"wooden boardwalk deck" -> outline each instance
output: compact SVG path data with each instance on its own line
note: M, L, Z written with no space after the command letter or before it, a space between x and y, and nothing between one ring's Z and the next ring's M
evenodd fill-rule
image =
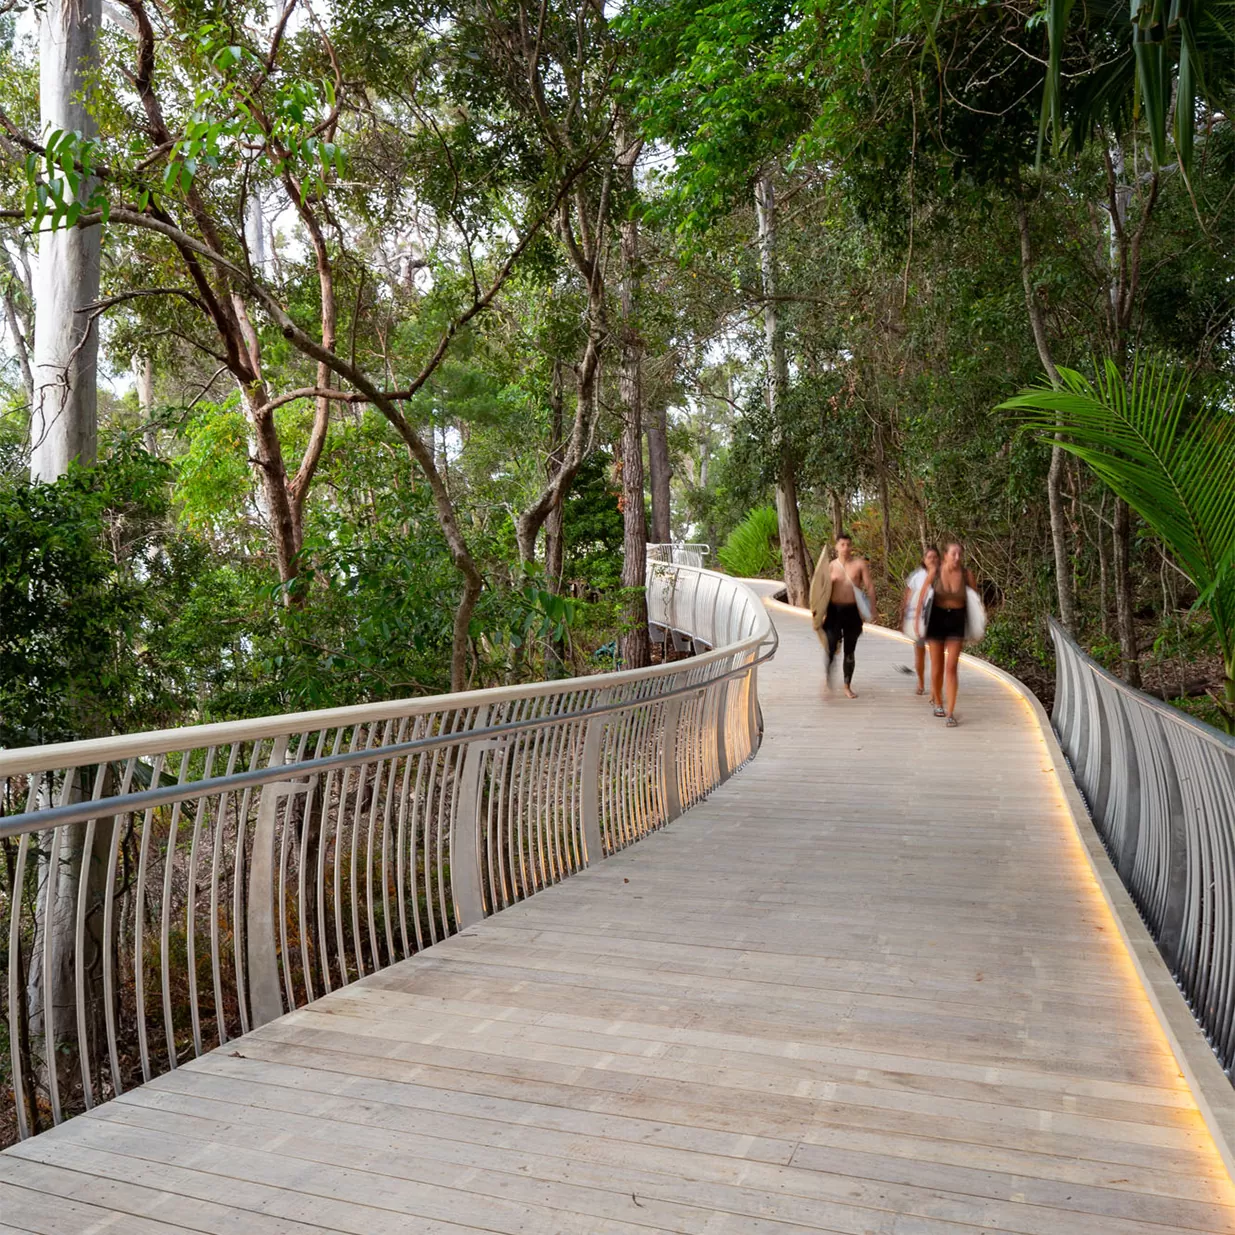
M874 633L859 642L858 701L821 697L820 653L803 618L780 613L781 654L760 676L767 732L760 756L707 802L647 841L405 963L325 999L0 1156L0 1231L172 1233L464 1233L787 1235L805 1230L880 1235L1011 1232L1033 1235L1160 1235L1168 1231L1235 1232L1235 1194L1145 997L1074 834L1028 707L1004 686L975 668L963 670L959 730L946 730L895 667L907 649Z

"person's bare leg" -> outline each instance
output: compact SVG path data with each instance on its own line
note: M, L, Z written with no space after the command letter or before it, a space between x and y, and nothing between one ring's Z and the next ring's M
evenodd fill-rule
M918 682L917 694L925 694L925 672L926 650L925 643L916 643L914 649L915 668Z
M946 699L946 711L949 718L953 718L958 688L958 664L963 645L960 640L949 640L946 645L946 670L945 677Z
M931 660L931 701L935 708L942 708L945 659L945 646L942 641L932 640L929 644Z

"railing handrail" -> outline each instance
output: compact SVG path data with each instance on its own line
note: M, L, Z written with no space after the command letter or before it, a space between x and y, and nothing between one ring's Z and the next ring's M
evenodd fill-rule
M589 690L634 683L682 672L682 663L677 660L643 668L545 681L258 717L17 748L0 749L0 779L68 766L80 767L181 750L187 746L204 747L271 738L291 731L310 731L513 702L586 686ZM692 657L695 668L765 642L775 627L753 592L748 594L757 607L755 632L744 638ZM713 575L704 568L649 560L647 574L649 587L657 572L670 571Z
M229 792L281 781L298 781L312 776L429 750L548 728L566 722L610 715L646 706L647 698L635 697L549 715L331 755L190 782L0 817L0 839L123 813L139 812L178 802L187 803ZM751 661L699 681L656 694L659 701L697 694L720 682L743 675L774 657L779 642L773 625L770 650L762 651L767 635L757 645L762 652ZM438 713L474 709L482 705L471 698L491 693L480 691L430 697L437 700L468 699L468 703L430 709ZM695 667L749 647L751 640L746 640L690 659ZM560 679L559 686L585 681L592 687L596 682L624 678L620 672L584 678ZM324 711L288 715L289 720L326 715ZM195 735L207 726L162 732ZM646 680L646 672L632 670L627 681ZM91 766L102 759L84 760L70 766ZM672 662L668 667L681 671L683 662ZM184 741L169 749L183 749ZM286 732L289 726L281 726L277 732Z
M1235 736L1227 734L1204 721L1131 685L1107 669L1080 646L1053 615L1048 618L1050 629L1059 641L1066 642L1071 652L1111 687L1138 704L1154 711L1162 718L1195 731L1196 735L1218 746L1226 752L1235 753Z

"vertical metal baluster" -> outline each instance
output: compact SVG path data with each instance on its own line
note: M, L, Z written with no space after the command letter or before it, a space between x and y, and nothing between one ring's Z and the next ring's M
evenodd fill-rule
M384 930L387 947L386 964L394 964L396 956L390 900L390 849L392 814L395 801L395 785L397 778L399 759L392 756L387 781L382 819L382 831L380 865L381 875L381 890ZM395 745L401 745L405 740L411 717L403 716L400 720L395 736ZM375 953L375 965L379 966Z
M660 683L655 683L647 705L648 720L647 741L644 758L648 801L651 814L650 823L653 830L659 830L666 822L663 799L661 795L660 764L664 710L660 697L662 688Z
M356 795L352 815L349 888L353 937L353 949L358 977L364 976L365 972L359 886L360 834L365 792L368 786L369 771L373 764L366 762L360 766L356 778ZM371 750L379 743L377 722L370 722L364 749ZM371 892L371 879L367 885Z
M463 754L467 744L452 743L446 750L442 790L439 796L437 815L437 878L438 902L444 939L449 936L452 899L447 889L445 851L450 832L456 797L459 793ZM477 709L460 709L455 710L455 718L450 730L453 735L470 730L475 724Z
M556 880L561 880L569 874L567 859L561 834L563 818L562 805L563 783L562 771L570 727L570 721L559 719L553 728L553 740L547 773L548 811L552 858ZM573 709L575 698L574 693L563 693L557 697L556 713L559 717L568 716Z
M572 761L568 780L569 790L570 831L575 870L582 869L586 864L584 849L584 791L583 760L589 721L583 720L576 724L572 748ZM597 692L588 690L581 697L581 710L586 710L595 704Z
M602 851L611 854L616 854L621 848L620 836L616 826L613 802L613 748L621 721L621 712L611 712L605 718L600 733L598 753L599 798L601 810L600 819L602 843ZM609 702L620 702L621 688L614 686Z
M302 820L307 819L309 791L305 790L305 798L299 799L299 794L288 795L285 800L280 839L275 902L274 908L277 919L277 943L281 964L285 995L285 1008L290 1011L296 1007L290 948L288 944L287 921L288 914L287 899L287 876L289 853L292 841L293 819L298 799L302 802ZM309 734L307 730L300 735L295 754L289 762L294 765L303 761Z
M572 721L570 737L569 758L565 771L566 791L566 833L573 872L583 868L582 827L581 763L587 720ZM594 691L581 691L577 697L577 706L579 711L587 710L593 699Z
M405 758L400 798L397 834L397 892L401 939L404 958L411 956L411 946L407 924L408 874L405 857L409 848L407 829L409 817L413 805L410 795L412 769L419 761L419 756L410 752ZM416 934L416 947L419 951L419 921L414 901L415 893L415 868L410 872L413 900L413 916ZM412 726L410 740L414 741L424 736L424 716L415 718Z
M461 930L483 919L485 915L482 870L482 847L479 806L482 780L490 742L483 739L459 743L455 766L451 807L449 814L449 889L456 929ZM465 732L479 732L489 727L489 707L482 705L471 710Z
M651 708L648 701L652 683L645 681L640 683L639 692L641 703L635 714L635 732L632 770L635 780L635 822L638 835L641 839L653 830L654 824L648 790L649 779L648 772L649 762L647 756L648 737L651 719Z
M374 905L375 901L373 882L374 841L381 798L381 789L384 777L385 760L379 759L374 767L372 790L373 799L366 832L365 859L366 918L368 927L370 952L375 973L381 967ZM387 720L381 731L379 747L389 746L393 720Z
M608 746L608 771L607 780L610 787L612 823L614 834L614 849L624 849L629 843L626 810L627 777L624 761L631 714L629 708L624 708L615 714L614 722L610 727L612 738ZM622 702L628 702L630 694L629 687L623 685L621 692Z
M306 1002L312 1002L315 998L310 955L311 911L307 885L309 858L308 848L310 836L313 832L312 824L316 791L320 783L320 776L315 772L310 778L303 809L297 872L298 879L297 900L301 963L304 982ZM318 731L313 760L321 759L328 731L323 729ZM325 837L318 832L319 850ZM289 1007L295 1006L289 999Z
M688 766L690 781L690 806L694 805L703 797L705 770L702 762L704 747L704 721L707 695L705 689L701 689L690 697L689 720ZM698 674L691 673L692 684L698 684Z
M343 853L345 818L348 792L352 770L350 766L344 769L341 779L339 796L335 811L335 835L333 880L334 902L334 913L341 987L350 983L345 938L345 912L343 892ZM352 728L352 736L348 753L355 753L361 741L362 726L356 723ZM354 853L351 857L354 879Z
M233 795L227 791L217 797L212 856L210 898L210 936L211 958L215 1005L215 1016L220 1046L229 1040L223 989L222 955L219 925L220 901L219 895L222 866L222 846L226 825L227 807ZM225 775L229 777L233 775L241 747L241 742L233 742L230 749Z
M565 876L566 872L561 860L561 852L559 840L558 799L558 780L557 775L560 764L559 757L566 724L561 718L567 707L569 696L565 691L551 696L552 713L555 719L546 736L546 751L543 781L544 787L544 804L542 808L545 819L547 850L552 882L560 882Z
M536 844L535 852L541 888L553 882L547 856L544 813L542 805L542 762L541 753L545 743L546 729L542 726L535 730L531 759L531 783L529 789L529 825ZM542 719L549 714L550 702L545 696L537 699L536 716Z
M443 755L443 747L437 746L432 749L426 788L424 811L424 834L423 857L425 905L429 929L430 947L438 941L436 917L433 903L434 871L433 866L434 840L440 867L441 845L441 811L435 800L439 770ZM457 710L440 714L438 736L451 732L447 725L453 725L458 714ZM448 935L447 924L442 918L442 938Z
M666 783L663 779L663 752L666 742L668 707L671 700L663 699L663 690L656 704L656 725L653 737L653 746L649 756L653 762L650 774L653 780L658 826L662 826L670 821L669 800L666 791Z
M165 1037L168 1053L169 1070L178 1067L178 1058L171 992L170 935L172 890L179 822L182 811L182 799L177 799L173 805L166 850L160 919L160 967ZM183 752L177 784L182 786L186 781L192 749Z
M237 814L235 849L233 865L233 959L241 1034L248 1033L250 1028L249 1005L246 978L245 938L246 928L245 899L248 881L246 866L246 838L248 817L252 798L252 788L245 788ZM250 772L257 768L265 743L264 739L254 740L249 765ZM276 763L277 745L272 747L269 763Z
M564 708L565 718L561 723L561 739L555 772L556 833L559 845L561 867L564 877L574 874L577 868L572 843L572 790L574 751L578 722L572 718L581 708L582 693L577 691L571 693Z
M508 740L504 748L504 764L501 800L500 804L509 866L509 879L512 891L512 902L522 899L527 895L525 876L521 874L521 837L516 810L516 778L521 736L517 731ZM518 700L515 705L512 721L516 723L524 718L525 700Z
M498 834L498 805L501 795L500 789L505 749L504 743L499 738L489 764L485 839L490 905L490 912L496 912L505 906L507 902L499 873L500 861L500 838ZM499 702L493 709L493 723L496 727L507 722L507 705Z
M416 783L411 802L412 813L409 827L410 857L409 875L412 891L416 947L418 952L423 950L424 946L420 917L420 893L418 889L418 853L422 854L421 861L422 873L420 884L425 889L425 904L429 927L432 932L432 913L428 898L429 858L427 831L428 809L421 806L425 800L423 793L427 776L427 768L431 766L433 754L427 751L417 756L417 770ZM425 718L422 737L433 737L435 728L440 724L437 713L430 713ZM420 846L418 841L422 828L425 833L425 844ZM431 934L431 943L436 941L436 936Z
M649 749L654 713L654 709L649 697L651 683L644 682L641 689L643 701L637 714L638 726L635 751L635 768L637 797L636 820L640 837L645 836L655 829L656 819L653 802L650 792L652 762L649 757Z
M524 769L526 761L527 732L520 732L515 735L512 764L511 800L513 811L515 841L518 863L521 898L528 898L535 890L528 873L527 852L525 837L523 802ZM525 719L529 716L529 702L524 700L523 715Z
M85 927L91 869L94 861L93 852L97 819L91 818L87 823L84 839L75 910L74 955L74 972L76 1027L84 1106L87 1111L93 1107L93 1079L90 1061L90 1042L87 1030L85 978ZM109 765L105 760L97 768L91 800L97 802L101 796Z
M31 833L22 833L19 841L10 906L8 973L8 1027L13 1086L19 1140L25 1140L31 1135L27 1107L28 1098L21 1057L21 1033L18 1020L21 1007L21 917L22 895ZM44 773L31 773L26 810L27 814L36 809ZM35 962L32 952L31 968Z
M543 814L540 808L542 781L541 772L542 750L546 733L545 726L540 726L529 733L528 809L529 843L532 847L530 858L536 870L536 882L538 889L549 885L550 879L546 855ZM547 709L547 699L543 696L537 696L534 703L533 716L537 719L544 719Z
M621 744L618 757L616 771L618 777L620 809L627 846L637 841L636 779L633 764L637 729L638 707L633 704L638 695L638 684L627 687L628 697L632 705L621 714Z
M143 1081L151 1080L151 1072L145 1010L144 929L145 915L144 911L148 858L153 827L153 807L144 813L139 852L134 921L134 969L136 1016ZM158 786L166 756L158 754L153 761L150 781L151 787Z
M42 975L43 1009L45 1053L49 1098L52 1107L53 1123L57 1125L62 1122L63 1116L61 1106L55 1037L55 1003L49 996L52 986L52 940L56 932L51 927L57 899L63 827L52 828L51 848L43 903L44 907ZM68 805L75 784L78 767L66 768L57 806Z
M186 951L194 1057L202 1055L202 1041L195 947L197 879L199 840L204 819L208 810L208 799L204 796L197 800L190 846L186 914ZM207 751L202 779L211 779L216 751L215 746L210 746Z
M103 984L104 1014L113 1092L117 1096L124 1092L123 1077L121 1073L115 1011L116 1003L115 978L115 950L112 945L115 928L114 917L116 876L120 846L124 831L120 817L115 817L109 847L103 929ZM130 792L137 758L132 756L127 762L119 793L122 798ZM130 812L126 817L132 819Z
M323 788L319 822L316 886L318 933L320 953L319 967L322 975L325 993L330 993L333 988L329 954L330 934L326 908L326 856L329 842L332 795L336 777L335 771L331 769L326 775ZM331 749L332 756L339 755L346 726L341 726L336 730ZM345 964L340 956L340 985L346 985ZM337 840L332 854L336 869L339 859ZM338 907L336 902L335 913L337 922Z

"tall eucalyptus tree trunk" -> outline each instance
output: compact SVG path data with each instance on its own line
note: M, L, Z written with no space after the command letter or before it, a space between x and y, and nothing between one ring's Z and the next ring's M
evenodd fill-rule
M671 472L667 436L667 409L662 405L650 414L646 430L648 447L649 481L651 496L651 526L650 539L657 543L666 543L672 540L671 519L671 494L670 490Z
M765 174L756 182L756 208L764 305L763 310L768 360L768 402L779 454L776 499L778 526L787 595L790 604L802 607L808 606L810 575L800 521L795 460L785 441L781 422L782 400L788 385L788 367L777 301L775 194L770 175Z
M91 466L97 458L97 326L87 308L98 300L100 275L100 228L46 230L40 235L34 281L33 396L31 410L31 478L51 483L64 474L73 462ZM62 839L54 894L51 889L51 832L39 835L38 890L32 963L28 972L27 1011L34 1036L42 1033L48 1008L55 1010L51 1057L43 1060L43 1068L59 1067L66 1076L73 1075L77 1049L90 1046L76 1042L74 963L75 914L83 864L88 867L84 888L87 904L83 942L87 1000L97 1004L100 959L97 920L105 873L101 857L109 828L100 828L88 853L85 824L68 827ZM56 131L76 131L88 139L98 132L87 101L98 66L97 40L101 21L101 0L49 0L40 20L40 120L43 139ZM80 800L88 788L82 780L69 788L65 801ZM90 185L82 184L81 197L89 197Z
M643 391L642 376L643 346L639 321L640 263L638 218L629 214L620 224L620 246L622 270L620 293L621 327L620 335L619 390L623 426L621 444L624 547L621 577L625 597L621 643L623 667L629 669L646 667L651 660L646 597L644 590L647 549L643 454ZM632 199L634 188L633 168L640 148L636 145L623 153L622 164ZM619 135L619 148L625 145Z
M152 454L157 453L157 432L152 419L154 406L154 366L152 358L148 355L138 355L133 358L133 369L139 410L145 447Z
M96 381L98 338L96 324L84 310L98 299L100 271L100 228L47 230L40 235L35 280L34 395L31 416L31 475L35 480L52 481L65 472L72 461L93 464L97 451L97 404ZM40 119L43 138L55 131L76 131L89 139L98 131L86 102L98 65L97 38L101 21L101 0L49 0L40 23ZM89 195L89 185L82 185L82 196Z
M1129 230L1129 212L1134 190L1126 181L1123 151L1117 140L1104 152L1107 189L1107 320L1108 346L1117 366L1126 374L1131 326L1139 284L1142 243L1157 200L1159 179L1155 172L1140 223L1134 231ZM1112 521L1114 548L1112 559L1117 633L1119 637L1123 677L1134 687L1141 685L1138 641L1135 620L1135 583L1132 573L1132 514L1126 502L1116 494Z

